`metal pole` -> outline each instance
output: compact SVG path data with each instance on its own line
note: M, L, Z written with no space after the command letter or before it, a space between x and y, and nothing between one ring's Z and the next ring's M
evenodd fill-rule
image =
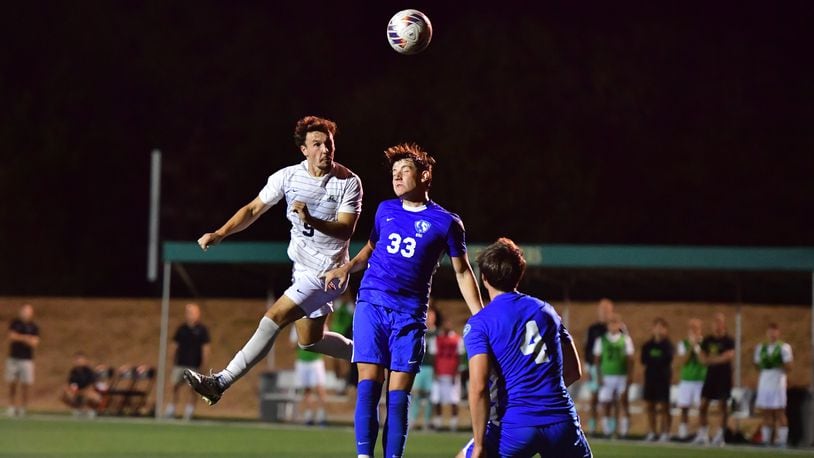
M163 269L164 274L163 278L162 299L160 329L160 338L158 368L156 395L155 418L160 420L162 411L164 404L164 396L166 372L167 347L168 333L168 323L170 299L171 263L165 261Z
M735 321L736 325L735 348L735 387L739 388L741 387L742 365L741 348L742 350L742 307L740 302L738 302L736 308L736 319Z
M159 222L160 193L161 175L161 152L155 148L151 154L150 193L148 236L147 271L147 280L150 282L155 282L158 274Z
M811 275L812 283L812 292L811 319L811 354L812 364L811 368L812 372L810 382L809 399L807 404L809 408L808 417L808 431L803 432L804 441L802 443L803 446L809 446L814 445L814 270Z

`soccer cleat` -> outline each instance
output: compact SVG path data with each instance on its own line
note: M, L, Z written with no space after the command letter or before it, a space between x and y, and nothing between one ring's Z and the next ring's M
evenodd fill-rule
M659 437L658 441L663 443L667 443L670 442L671 438L669 433L662 433Z
M657 437L655 433L651 431L652 432L648 432L644 439L645 442L655 441Z
M217 403L220 399L224 390L218 382L215 376L211 375L206 375L198 373L189 369L185 369L183 375L184 378L194 391L201 395L202 399L211 406Z
M723 432L719 431L714 437L711 443L712 446L722 447L726 445Z
M700 445L709 445L709 436L706 434L702 434L700 431L692 441L691 443L693 444Z

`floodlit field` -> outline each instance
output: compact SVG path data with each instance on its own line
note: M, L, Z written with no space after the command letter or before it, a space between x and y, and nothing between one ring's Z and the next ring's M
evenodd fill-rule
M196 422L192 423L164 422L158 423L148 420L119 420L99 419L91 421L54 417L35 417L24 419L0 419L0 456L16 457L176 457L347 457L355 455L353 432L348 428L311 428L273 426L244 422ZM657 457L661 458L734 457L764 457L808 455L812 452L767 450L751 447L732 447L721 449L708 449L679 445L658 445L592 440L595 457ZM406 456L419 457L452 457L469 437L464 434L411 433Z

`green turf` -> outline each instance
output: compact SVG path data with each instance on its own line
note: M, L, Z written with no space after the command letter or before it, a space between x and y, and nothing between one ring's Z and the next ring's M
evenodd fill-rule
M196 457L349 457L355 455L353 432L348 428L300 428L241 422L222 423L202 422L185 423L97 419L93 421L43 417L45 418L0 419L0 456L7 457ZM707 449L678 445L655 445L594 440L591 444L596 457L633 457L690 458L705 457L726 458L777 457L778 451L744 447L721 449ZM406 456L419 457L453 457L468 439L467 434L411 433Z

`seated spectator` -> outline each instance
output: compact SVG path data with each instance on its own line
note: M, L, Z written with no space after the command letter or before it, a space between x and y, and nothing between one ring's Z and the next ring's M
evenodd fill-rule
M95 372L91 367L87 358L83 352L77 352L74 356L74 365L70 371L68 379L68 384L63 390L61 396L61 400L72 409L75 416L85 414L90 417L95 417L95 410L100 401L100 396L96 391L94 386L95 378Z

